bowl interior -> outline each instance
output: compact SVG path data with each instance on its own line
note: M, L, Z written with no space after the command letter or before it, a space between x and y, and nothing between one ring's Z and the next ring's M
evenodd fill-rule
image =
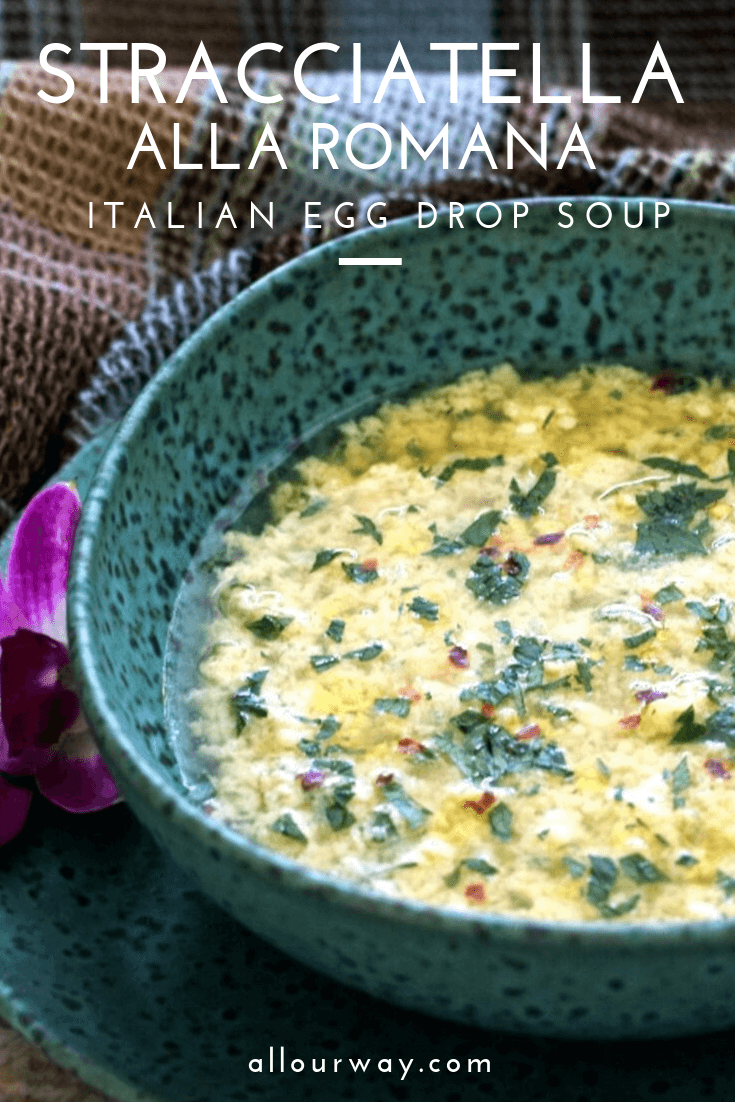
M650 373L666 371L683 381L702 375L732 378L734 371L735 213L722 208L671 202L669 215L655 228L652 203L645 202L642 228L626 228L622 201L606 200L614 213L608 228L594 229L584 218L591 200L573 201L574 228L561 230L558 201L538 200L514 230L511 205L503 205L503 220L496 230L481 229L468 210L463 231L440 224L420 231L412 218L332 243L266 277L217 313L166 364L133 407L105 457L84 510L76 545L69 599L70 643L85 710L123 787L145 793L144 800L172 801L184 816L206 822L196 805L201 794L183 777L164 722L162 672L167 633L181 580L212 523L225 524L262 488L270 471L326 425L413 387L442 382L472 368L510 359L522 375L562 374L585 361L628 363ZM403 256L402 267L339 267L338 256Z

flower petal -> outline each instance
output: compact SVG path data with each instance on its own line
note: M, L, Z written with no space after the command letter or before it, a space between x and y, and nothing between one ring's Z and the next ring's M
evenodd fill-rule
M32 792L28 789L11 784L0 775L0 846L8 842L20 832L26 820L32 796Z
M103 809L119 801L121 797L103 761L88 729L84 716L80 714L74 726L62 736L52 760L36 772L36 781L40 792L49 800L67 811L81 813Z
M54 753L53 745L62 733L73 724L79 713L79 705L75 693L64 686L58 674L69 662L68 652L63 644L37 633L23 629L0 641L0 770L12 774L32 773L50 761Z
M39 492L24 510L15 533L8 562L7 589L10 598L24 615L30 628L62 642L66 642L65 599L70 557L81 508L80 496L70 484L60 483Z
M29 627L28 622L11 597L0 576L0 640L12 634L19 629Z

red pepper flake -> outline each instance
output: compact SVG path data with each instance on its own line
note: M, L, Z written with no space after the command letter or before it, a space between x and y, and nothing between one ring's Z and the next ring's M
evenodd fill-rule
M585 529L590 530L596 529L599 525L600 521L599 515L591 514L593 515L587 515L583 518L584 520Z
M488 717L494 717L496 713L493 705L489 703L484 703L481 707L481 715Z
M366 560L360 564L360 569L365 572L377 571L378 567L378 560L375 558L371 558Z
M384 773L377 776L375 782L376 785L381 787L386 786L392 782L394 778L394 773Z
M570 571L574 570L581 565L584 561L585 556L580 550L573 550L568 557L563 566L562 569L566 571Z
M478 814L482 814L496 802L496 797L492 793L484 792L478 800L468 800L464 802L463 809L472 809Z
M633 729L638 727L641 721L641 714L633 714L619 719L619 726L625 729Z
M723 761L715 759L707 759L704 763L704 767L711 776L725 780L731 779L732 775ZM728 762L727 765L732 764Z
M541 736L541 727L537 724L531 724L518 731L514 736L516 740L523 741L529 740Z
M424 745L410 737L405 737L400 739L397 744L399 752L410 755L413 754L423 752L425 749Z
M486 898L486 894L484 885L480 883L474 883L466 886L464 890L465 897L475 902L484 902Z
M648 704L656 700L667 698L668 693L661 691L648 689L635 692L635 699L640 703Z
M422 694L416 690L413 686L408 685L398 690L398 697L406 698L415 703L422 699Z
M670 373L665 372L655 377L651 386L651 391L662 390L667 393L671 393L675 391L679 384L680 380Z
M312 770L297 775L297 779L300 780L303 789L308 790L321 787L323 783L325 775L322 771L316 770Z
M538 546L554 545L561 541L565 534L564 530L558 532L545 534L534 537L533 544Z
M662 609L653 604L644 604L642 607L642 611L653 618L653 619L661 623L664 619L664 613Z
M502 564L502 568L505 573L510 576L516 576L520 574L522 569L522 565L514 555L512 551Z
M462 668L468 668L470 664L469 658L467 650L459 646L453 646L449 652L448 658L451 663L457 667Z

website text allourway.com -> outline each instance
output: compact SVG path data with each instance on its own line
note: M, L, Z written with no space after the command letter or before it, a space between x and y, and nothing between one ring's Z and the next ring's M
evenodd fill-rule
M464 1059L435 1057L428 1059L415 1059L404 1055L373 1057L362 1056L336 1057L312 1057L287 1053L284 1046L269 1046L268 1056L254 1055L248 1059L248 1070L253 1074L357 1075L373 1072L403 1081L409 1076L420 1075L452 1074L489 1075L491 1068L490 1059L486 1057L468 1057Z

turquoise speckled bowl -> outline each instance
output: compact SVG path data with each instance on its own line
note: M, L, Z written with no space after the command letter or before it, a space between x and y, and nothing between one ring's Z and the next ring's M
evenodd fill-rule
M557 201L539 200L515 228L507 204L499 228L483 230L468 216L463 230L440 225L420 231L411 219L331 243L269 275L218 312L164 365L127 416L103 461L87 501L77 539L69 604L71 650L85 710L133 811L210 896L257 933L305 963L377 996L445 1018L505 1031L609 1039L704 1032L735 1025L735 922L676 925L561 924L436 910L423 904L390 900L313 872L253 844L205 816L179 773L163 719L162 662L174 601L189 564L211 522L245 485L254 493L268 470L320 425L413 384L438 382L475 365L511 359L522 373L561 373L583 361L630 362L651 373L735 377L735 211L674 201L656 229L650 203L641 229L626 228L621 201L608 200L614 216L606 229L591 228L584 215L592 200L573 201L574 228L561 229ZM338 257L402 255L403 267L343 267Z

